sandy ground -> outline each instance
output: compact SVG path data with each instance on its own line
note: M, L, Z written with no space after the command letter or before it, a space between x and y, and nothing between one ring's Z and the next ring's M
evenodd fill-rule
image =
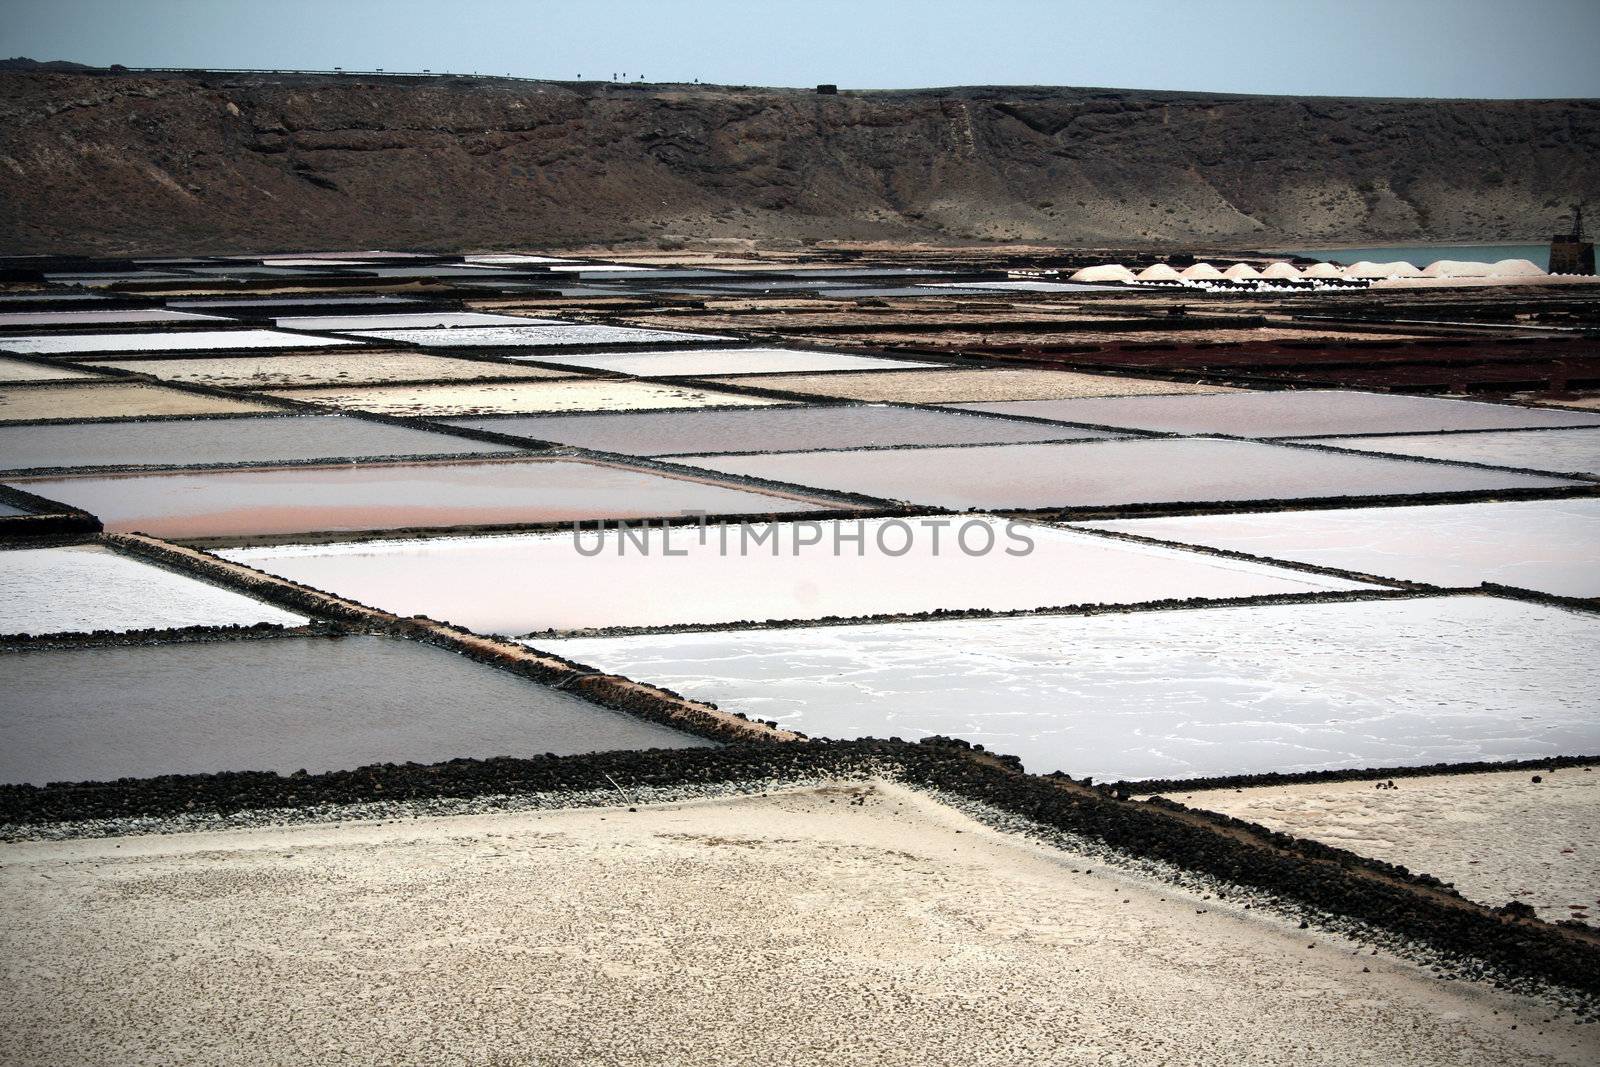
M5 846L4 850L0 1058L9 1064L266 1063L1256 1064L1579 1064L1600 1056L1600 1033L1492 987L1436 981L1415 966L1269 916L1111 872L1086 858L1007 838L923 797L880 785L857 806L848 787L674 806L498 815Z
M714 406L764 406L776 401L722 393L686 386L618 380L573 379L530 383L480 383L428 386L360 386L268 391L272 395L339 408L397 415L457 416L483 414L618 410L644 410ZM566 373L551 371L553 378Z
M236 414L283 410L278 406L250 401L221 398L145 385L84 383L58 386L45 385L16 388L0 388L0 421L43 419L77 419L173 415Z
M1592 922L1600 909L1600 769L1568 768L1550 772L1517 772L1395 779L1395 789L1376 789L1370 780L1168 794L1190 806L1207 808L1428 873L1454 884L1464 896L1497 906L1513 898L1535 906L1540 916L1552 922L1574 917Z
M170 381L194 382L220 387L255 387L342 384L366 382L488 379L512 377L557 377L560 373L521 365L457 359L417 352L356 352L336 351L302 355L255 355L149 360L99 360L87 365L126 370Z
M1096 396L1236 392L1226 387L1050 370L971 369L748 376L705 379L710 382L780 390L835 398L922 403L936 403L1075 398Z

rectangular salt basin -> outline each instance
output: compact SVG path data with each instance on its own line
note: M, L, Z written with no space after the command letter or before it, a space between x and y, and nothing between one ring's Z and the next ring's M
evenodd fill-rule
M135 351L221 350L240 348L301 348L359 344L353 340L316 337L263 329L241 329L237 330L197 330L161 332L38 335L0 338L0 350L28 354L63 355L81 353Z
M262 622L294 627L308 620L234 592L118 553L102 546L86 544L63 547L0 549L0 634L33 634L175 628L190 626L250 626Z
M396 382L562 377L563 373L520 364L451 357L411 350L384 352L329 350L306 354L272 354L164 359L140 358L117 360L96 360L84 365L149 375L165 381L188 382L226 388L253 388Z
M38 364L0 357L0 382L5 384L47 381L78 380L103 380L102 376L72 367L64 366L42 366Z
M381 294L326 295L308 292L294 295L271 297L212 298L193 298L167 300L168 307L193 309L199 311L226 309L232 312L247 312L257 309L284 307L317 306L413 305L424 302L421 298Z
M771 409L678 411L674 412L449 419L452 424L598 450L645 456L762 451L779 452L816 449L1035 441L1115 436L1101 431L1047 425L988 416L879 405L800 405Z
M124 421L109 423L0 426L0 469L60 468L112 466L177 466L270 463L404 456L456 455L516 451L512 446L492 444L446 434L332 415L299 415L283 417L257 416L178 420Z
M81 325L118 324L126 325L165 322L180 323L192 321L221 321L220 316L155 308L139 309L7 312L0 314L0 328L58 326L68 327Z
M774 348L749 348L687 351L572 354L549 357L549 361L563 365L641 377L759 374L789 371L833 371L933 367L941 364L870 357L837 352ZM540 357L511 357L525 359Z
M1218 393L1232 391L1222 387L1044 369L929 369L899 373L889 372L775 375L758 378L729 378L728 383L832 398L882 402L947 403L978 401L1010 401L1110 395Z
M407 386L357 386L267 391L269 395L345 409L395 415L430 416L454 416L575 411L643 410L723 406L740 407L764 407L788 402L714 391L693 386L652 383L632 380L567 379L542 382ZM550 378L561 378L568 372L548 371ZM527 375L537 374L536 368L526 367Z
M292 637L91 649L0 651L0 685L9 696L0 712L0 784L81 781L229 771L327 772L384 762L432 763L456 758L529 757L624 749L700 747L710 742L612 710L423 643L374 636Z
M1309 564L1447 587L1470 587L1489 582L1569 597L1600 597L1600 499L1500 502L1140 519L1087 523L1083 526Z
M51 419L82 419L253 413L283 411L280 405L190 392L151 385L96 381L58 385L28 385L11 388L0 386L0 422Z
M1600 427L1572 429L1496 431L1446 434L1377 436L1311 439L1311 443L1337 448L1568 474L1600 475Z
M1052 508L1454 492L1496 489L1551 487L1578 484L1554 478L1433 463L1222 439L1186 438L991 445L963 448L896 449L736 456L686 455L675 461L704 469L898 501L957 509Z
M445 538L374 543L265 547L225 551L222 555L256 568L404 615L422 614L484 632L508 633L618 626L635 627L857 616L955 609L1013 610L1099 603L1137 603L1173 598L1208 599L1365 588L1359 583L1029 524L1010 524L993 517L960 516L711 526L662 529Z
M1600 616L1490 597L1451 597L897 623L875 625L528 641L537 648L817 736L836 738L950 735L1021 757L1030 773L1062 772L1101 780L1206 776L1536 758L1600 751L1600 722L1592 696L1600 685Z
M482 327L465 327L450 329L351 330L349 336L414 344L425 347L477 346L482 347L537 346L621 345L733 340L725 336L590 324L562 324L540 326Z
M208 537L570 521L587 519L677 516L688 513L763 514L814 510L830 506L820 501L741 489L589 461L528 459L503 461L370 464L335 467L312 466L10 480L11 484L43 497L72 504L98 517L109 532L141 532L163 537Z
M1221 434L1246 437L1302 437L1328 435L1600 425L1600 417L1519 406L1430 397L1331 390L1284 390L1229 393L1215 396L1094 398L1030 403L986 403L961 406L977 410L1123 428L1182 434Z
M506 326L522 326L554 323L556 320L487 313L437 311L350 315L296 316L275 319L278 328L306 330L361 330L445 327Z

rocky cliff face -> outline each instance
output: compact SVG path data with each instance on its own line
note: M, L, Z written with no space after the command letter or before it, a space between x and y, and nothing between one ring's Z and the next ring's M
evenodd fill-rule
M660 240L670 235L810 239L1021 240L1084 245L1262 246L1288 243L1530 238L1550 231L1575 200L1600 196L1600 101L1407 101L1250 97L1071 89L954 89L822 96L789 90L268 76L182 76L32 71L0 73L0 250L143 253L395 246L448 249Z

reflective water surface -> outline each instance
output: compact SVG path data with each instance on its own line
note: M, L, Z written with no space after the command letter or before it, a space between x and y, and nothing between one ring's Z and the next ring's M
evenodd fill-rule
M1060 771L1106 780L1514 759L1600 751L1600 720L1592 697L1600 683L1600 616L1482 596L1186 610L560 640L533 638L529 643L585 664L669 687L688 696L825 737L955 735L1022 758L1030 772Z
M12 480L37 495L70 503L97 516L111 532L137 531L165 537L195 537L567 521L583 519L681 515L685 513L758 514L818 509L819 503L587 461L530 459L505 461L372 464L332 467L292 467Z
M465 757L561 755L619 749L699 747L710 742L611 710L425 644L381 637L353 636L344 638L290 638L96 649L0 652L0 688L14 697L0 705L0 783L94 780L238 770L330 772L380 762L432 762Z
M953 508L1033 508L1425 493L1569 484L1556 478L1254 442L1203 438L1171 438L945 448L720 457L688 455L676 461L712 470L925 505Z
M781 523L707 530L703 542L696 527L645 531L465 537L349 544L263 547L225 551L226 558L404 615L423 614L485 632L516 634L545 629L723 623L978 608L1005 610L1096 603L1134 603L1173 598L1213 598L1360 588L1357 583L1069 531L972 516L925 519Z
M1406 580L1449 586L1474 586L1487 581L1565 596L1600 597L1600 499L1550 500L1161 518L1084 523L1085 528L1097 528Z

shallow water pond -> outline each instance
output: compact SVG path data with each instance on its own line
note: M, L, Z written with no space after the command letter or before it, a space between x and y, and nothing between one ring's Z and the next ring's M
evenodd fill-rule
M313 466L10 480L12 484L49 499L63 501L96 515L110 532L140 532L178 538L527 523L681 515L686 513L755 514L816 510L824 503L581 460L528 459L472 462L382 463L335 467Z
M540 649L815 735L835 738L952 735L1021 757L1030 772L1059 771L1099 779L1181 777L1533 758L1600 751L1600 718L1594 714L1593 694L1600 685L1600 616L1488 597L1261 606L752 631L528 641Z
M1427 493L1564 485L1561 479L1433 463L1224 439L1172 438L845 452L819 452L742 456L683 456L674 461L705 469L912 503L952 508L1046 508Z
M453 758L529 757L624 749L701 747L711 742L600 706L425 644L372 635L340 638L296 637L98 649L0 651L0 688L12 696L0 711L0 783L75 781L252 770L325 772L384 762L436 762Z
M404 615L421 613L485 632L522 633L545 629L723 623L982 608L1008 610L1091 603L1126 604L1173 598L1215 598L1362 588L1354 583L1249 563L984 517L933 517L775 523L641 530L443 538L351 544L273 546L225 551L226 558Z

